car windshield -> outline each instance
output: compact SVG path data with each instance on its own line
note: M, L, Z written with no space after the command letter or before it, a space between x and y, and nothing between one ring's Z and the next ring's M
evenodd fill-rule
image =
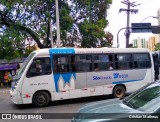
M123 104L124 103L132 108L145 112L152 112L156 110L157 110L157 109L160 105L160 82L155 82L157 83L154 83L140 90L123 100Z

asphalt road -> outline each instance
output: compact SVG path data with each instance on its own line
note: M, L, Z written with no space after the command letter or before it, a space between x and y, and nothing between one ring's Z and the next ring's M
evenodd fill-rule
M61 118L60 114L58 118L59 119L52 119L34 120L2 120L1 118L0 122L16 122L20 121L25 122L70 122L71 120L71 118L65 119L64 120L63 115L66 113L76 113L79 108L83 105L92 102L94 102L107 99L111 99L113 97L109 96L105 96L93 97L83 98L67 100L51 102L49 105L49 106L41 108L36 108L32 105L18 105L18 106L12 103L12 101L10 99L9 89L2 89L4 90L0 90L0 113L53 113L53 114L53 116L57 116L54 113L64 113L64 114L62 114L62 118Z

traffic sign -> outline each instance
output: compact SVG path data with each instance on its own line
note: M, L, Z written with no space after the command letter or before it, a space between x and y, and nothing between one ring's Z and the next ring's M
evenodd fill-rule
M132 33L143 33L150 32L148 33L152 32L152 30L151 23L133 23L131 24L132 28Z
M152 26L152 33L156 34L160 34L160 26Z

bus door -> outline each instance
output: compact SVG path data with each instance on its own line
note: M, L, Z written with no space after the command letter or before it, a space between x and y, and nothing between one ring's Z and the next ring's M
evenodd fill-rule
M54 97L55 100L66 99L70 98L69 97L69 89L73 89L74 85L72 82L74 81L74 77L72 73L69 72L69 57L68 55L64 55L60 54L58 55L53 55L53 70L54 68L53 72L54 84L55 88Z
M26 101L28 100L32 100L27 98L30 98L25 96L28 94L28 96L29 96L33 95L36 91L41 90L45 90L45 89L50 91L54 88L52 88L53 84L53 76L51 75L52 71L51 70L51 62L49 57L40 57L42 58L38 58L34 59L27 72L26 77L24 77L22 88L22 98L26 100Z
M55 99L60 99L77 98L83 96L83 90L85 90L86 86L86 72L84 72L84 69L85 65L80 61L79 56L75 57L75 55L55 55L53 59L54 59L54 78L55 86L56 88Z
M154 73L155 81L158 80L159 80L159 66L158 53L154 52L156 53L152 54L154 66Z

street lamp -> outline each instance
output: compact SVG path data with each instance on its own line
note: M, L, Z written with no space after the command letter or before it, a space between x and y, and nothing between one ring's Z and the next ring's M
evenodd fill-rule
M159 19L159 17L153 16L149 16L145 18L139 23L141 23L145 20L149 18Z
M120 46L119 41L119 34L121 30L126 29L130 30L132 28L130 27L126 27L122 28L118 31L117 36L117 48L121 47Z

